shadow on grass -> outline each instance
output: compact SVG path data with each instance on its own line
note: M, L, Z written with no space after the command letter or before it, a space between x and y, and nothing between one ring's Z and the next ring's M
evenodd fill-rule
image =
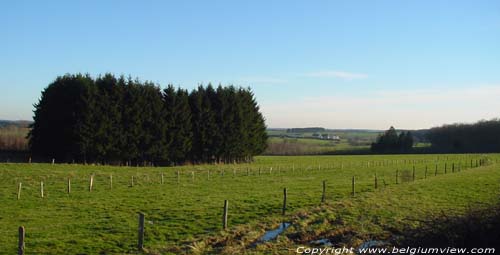
M419 228L404 231L402 238L397 244L402 247L406 246L437 247L435 248L447 247L474 248L500 248L500 204L496 206L484 209L470 208L464 216L448 216L444 213L439 217L426 221L422 221Z

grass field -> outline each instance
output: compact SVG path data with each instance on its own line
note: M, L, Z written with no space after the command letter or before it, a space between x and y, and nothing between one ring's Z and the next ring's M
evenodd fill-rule
M159 168L34 164L0 164L0 246L5 254L15 254L17 243L17 228L22 225L26 227L26 254L124 254L135 253L137 241L137 212L146 213L146 230L145 245L149 253L212 252L227 248L226 253L235 252L229 247L247 248L246 244L281 219L283 187L288 189L288 220L298 223L289 231L298 231L302 228L325 228L323 221L315 222L296 216L313 209L326 218L344 214L343 223L360 224L359 216L364 215L367 228L361 228L366 233L383 233L381 225L395 225L388 220L394 217L401 220L410 215L419 218L446 209L461 214L470 203L492 204L498 197L500 170L496 164L500 154L482 155L421 155L258 157L254 163L246 165L211 165ZM326 180L326 205L341 203L341 209L316 209L321 200L322 180ZM229 200L229 231L221 231L223 200ZM218 240L222 238L230 243L224 248L199 240ZM472 170L466 169L481 159L488 159L488 165ZM234 231L251 233L246 241L236 240ZM292 241L286 240L270 248L282 251ZM356 197L351 197L351 180L354 175L356 179ZM93 191L89 192L89 177L95 174ZM365 215L361 211L360 204L367 204L370 209ZM44 198L40 198L40 181L44 182ZM22 183L21 198L17 200L18 182ZM379 190L374 190L374 177L377 173ZM71 178L71 194L67 193L67 178ZM411 182L413 166L415 169L416 182ZM400 174L396 185L396 169ZM114 184L110 188L110 175ZM255 252L265 252L257 247ZM185 248L195 243L194 248ZM424 180L426 165L428 170ZM162 173L165 180L161 184ZM436 165L438 170L434 177Z

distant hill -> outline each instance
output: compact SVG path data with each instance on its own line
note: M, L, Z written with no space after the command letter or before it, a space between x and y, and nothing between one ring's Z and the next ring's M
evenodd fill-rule
M294 128L286 129L286 132L289 133L307 133L324 132L325 130L325 128L319 127L308 127L304 128Z
M14 120L16 121L10 120L0 120L0 128L8 126L26 127L28 127L34 121L20 120Z

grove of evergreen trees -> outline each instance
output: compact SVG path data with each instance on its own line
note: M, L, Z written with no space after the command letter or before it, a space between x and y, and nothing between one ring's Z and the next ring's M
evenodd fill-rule
M432 150L436 152L471 152L500 152L500 119L493 119L488 121L484 120L473 124L456 124L444 125L440 127L431 128L427 133L427 137L431 143Z
M402 132L398 135L396 130L391 126L385 133L378 136L377 141L371 145L372 152L381 153L405 153L411 151L414 143L412 135L409 131L407 132Z
M211 85L199 87L190 92L186 90L169 85L163 90L151 82L142 82L136 79L119 77L109 74L95 78L81 74L71 75L67 74L56 78L42 93L40 100L35 106L32 128L28 136L30 148L33 155L56 159L60 162L100 163L105 164L180 164L188 162L195 163L222 163L247 162L265 150L267 143L267 138L265 122L254 96L250 89L237 88L233 86L215 88Z

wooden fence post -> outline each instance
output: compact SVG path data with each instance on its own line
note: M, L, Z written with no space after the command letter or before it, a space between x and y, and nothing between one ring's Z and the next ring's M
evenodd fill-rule
M352 179L352 196L356 195L355 194L355 176L353 176Z
M224 230L227 229L228 223L227 221L228 217L228 200L224 200L223 217L223 228Z
M195 174L193 170L191 173L192 178L192 182L194 182L195 178Z
M375 172L374 181L374 188L377 189L378 187L378 182L377 175Z
M177 183L180 183L180 173L178 169L177 174Z
M322 188L323 186L322 193L322 197L321 202L324 203L326 199L326 180L323 180L322 184L323 184Z
M42 180L40 183L40 192L41 198L44 198L44 184Z
M455 163L452 163L452 173L456 172L455 171Z
M93 189L93 187L94 175L93 173L90 177L89 186L89 191L90 193Z
M283 193L283 200L282 215L285 216L286 212L287 196L287 188L284 188Z
M139 214L139 218L138 235L138 250L141 251L143 250L144 246L144 240L145 222L145 217L144 213L140 212Z
M24 255L25 253L25 230L24 226L20 226L18 230L18 255Z
M110 180L109 178L110 182L110 189L114 188L113 187L113 176L114 175L110 174Z
M444 174L447 174L447 163L445 163L444 168Z
M67 193L70 194L71 192L71 180L72 179L68 178L67 183Z
M413 166L412 179L414 182L415 180L415 166Z
M164 173L161 173L161 184L164 184Z
M131 187L134 187L134 176L132 176L131 179Z
M19 200L21 196L22 184L20 181L18 185L17 200Z

